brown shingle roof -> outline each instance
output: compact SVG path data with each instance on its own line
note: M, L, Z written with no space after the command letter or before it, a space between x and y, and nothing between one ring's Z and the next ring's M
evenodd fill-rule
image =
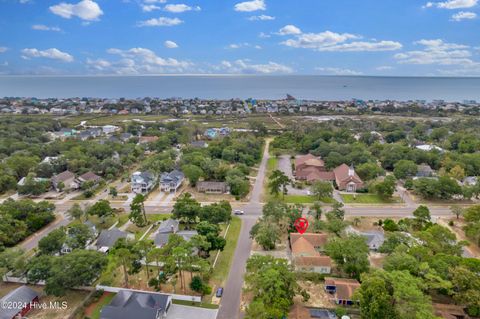
M328 267L332 268L332 259L328 256L303 256L299 257L295 257L295 264L298 266L307 266Z
M75 176L72 172L68 171L65 171L52 177L52 181L55 183L65 182L66 180L70 179L75 178Z
M356 183L363 183L359 176L354 171L354 175L353 176L349 176L349 172L350 168L347 164L343 164L334 169L334 174L338 185L343 181L350 179Z
M306 239L302 237L295 240L292 244L292 254L294 255L301 254L313 256L318 256L319 254L312 244Z
M298 233L291 233L290 236L290 240L293 248L294 243L299 239L302 238L306 239L309 243L315 247L322 247L326 244L328 239L328 235L324 233L306 233L302 234Z
M97 175L92 172L87 172L79 177L80 180L87 181L97 181L101 179L101 177Z
M357 280L353 279L343 279L333 278L327 277L329 278L325 278L325 285L334 286L336 286L336 291L335 296L337 300L352 300L353 295L356 290L360 287L360 283Z
M312 159L316 159L316 157L315 156L311 154L306 154L308 155L297 157L295 160L295 165L296 167L301 165L305 163L308 160Z

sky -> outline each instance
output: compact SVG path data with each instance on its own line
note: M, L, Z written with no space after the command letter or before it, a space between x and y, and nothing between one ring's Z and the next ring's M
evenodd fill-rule
M480 0L333 0L64 0L0 0L0 75L139 75L162 74L284 74L406 76L480 76Z

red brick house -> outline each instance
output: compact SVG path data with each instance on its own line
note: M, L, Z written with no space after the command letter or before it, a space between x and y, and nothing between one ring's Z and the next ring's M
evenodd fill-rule
M325 291L332 295L332 299L336 304L341 305L351 305L358 304L359 301L353 298L355 292L361 285L357 280L353 279L325 278Z
M332 171L327 171L323 160L322 159L311 154L308 155L297 157L295 161L295 178L298 180L304 180L308 182L323 181L335 182L338 189L343 191L354 192L361 189L365 186L362 180L356 173L353 167L345 164L340 165Z

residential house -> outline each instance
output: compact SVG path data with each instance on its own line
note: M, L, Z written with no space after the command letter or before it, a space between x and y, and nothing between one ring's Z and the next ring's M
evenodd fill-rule
M314 272L323 274L327 274L331 273L332 265L332 261L330 257L321 254L327 241L328 235L323 233L306 233L302 234L298 233L290 233L290 242L292 257L292 261L297 271L301 271Z
M223 194L227 193L231 190L226 182L224 182L202 181L197 183L197 191L201 193L214 194Z
M353 167L345 164L340 165L332 171L328 171L323 160L322 159L311 154L308 155L297 157L295 161L295 170L294 175L297 180L304 180L311 183L320 180L334 182L339 190L350 192L355 192L360 189L364 188L364 184L360 177L356 173Z
M107 230L102 230L99 236L95 245L96 245L98 251L106 253L107 252L113 247L118 240L122 238L127 239L132 239L133 234L130 234L124 231L119 230L119 229L114 227L114 228Z
M140 136L139 139L138 144L146 144L155 142L160 138L157 136Z
M149 171L144 171L146 172L134 172L131 178L131 189L133 193L140 194L146 194L151 191L154 187L157 181L156 175Z
M338 319L334 311L330 309L308 308L303 305L299 303L295 303L291 308L287 318L292 319Z
M431 177L434 175L434 171L428 164L422 163L424 164L418 165L416 177L421 178L427 177Z
M189 241L193 236L199 234L195 231L179 231L179 221L177 220L169 219L162 222L156 232L155 232L150 236L154 241L156 247L160 248L167 244L170 236L173 234L175 234L182 237L184 240Z
M120 134L120 140L124 142L126 142L134 136L130 133L127 132L125 133Z
M112 134L118 130L119 130L119 127L111 125L106 125L102 127L102 130L104 134Z
M82 175L77 178L77 183L81 186L85 183L90 182L94 185L97 185L102 179L101 177L97 175L92 172L88 172Z
M108 305L102 308L100 314L100 319L129 319L133 318L138 319L165 319L172 305L172 299L171 295L153 292L145 292L126 290L120 290Z
M52 177L51 180L53 186L57 192L62 191L67 191L71 190L76 189L78 188L78 184L75 180L75 174L69 171L65 171Z
M39 294L35 291L28 287L24 285L11 291L6 295L0 299L0 319L10 319L21 318L25 316L31 309L34 304L39 302Z
M313 182L319 180L330 181L334 181L335 177L334 173L326 170L324 161L318 157L317 157L312 154L307 155L298 157L295 160L295 170L294 174L297 180L304 180L308 182Z
M439 147L435 145L426 144L422 144L420 145L416 145L415 148L424 151L431 151L435 150L440 152L442 153L446 151L440 147Z
M360 189L364 188L364 183L356 173L352 164L349 168L349 165L343 164L334 169L335 181L338 189L349 192L355 192Z
M174 170L171 172L167 173L163 173L160 178L160 189L161 191L173 193L177 191L182 184L185 178L184 173L178 170Z
M478 182L478 178L475 176L468 176L466 177L465 177L462 183L463 183L463 185L471 186L475 186L477 183Z
M356 290L360 287L360 283L354 279L343 279L326 277L325 280L325 285L324 287L325 291L331 295L331 298L334 303L340 305L352 305L360 303L358 300L354 300L353 297Z
M190 143L190 146L193 148L206 148L208 147L208 143L205 141L194 141Z
M367 232L361 232L357 230L351 226L350 226L346 228L346 232L349 234L354 234L362 236L365 238L366 242L369 247L369 249L373 251L377 251L383 244L385 240L385 236L383 231L376 231L372 230Z

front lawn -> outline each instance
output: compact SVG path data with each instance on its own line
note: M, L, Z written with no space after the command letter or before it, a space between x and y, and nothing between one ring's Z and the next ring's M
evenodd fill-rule
M226 279L229 273L230 268L233 260L233 256L236 248L242 224L241 219L237 217L233 217L226 238L226 245L224 249L220 254L218 258L217 263L215 267L212 271L211 283L212 287L212 293L214 293L215 288L222 286ZM212 264L215 257L215 254L212 254Z
M286 203L291 204L312 204L317 201L319 200L313 196L307 195L285 195L285 198L282 200ZM335 201L334 200L333 198L325 197L319 201L327 204L331 204Z
M341 196L344 202L347 203L371 204L377 204L396 203L400 203L401 199L398 197L394 197L390 199L384 199L379 196L376 194L342 194Z
M270 157L267 161L267 170L269 173L274 171L278 166L278 158L276 157Z

